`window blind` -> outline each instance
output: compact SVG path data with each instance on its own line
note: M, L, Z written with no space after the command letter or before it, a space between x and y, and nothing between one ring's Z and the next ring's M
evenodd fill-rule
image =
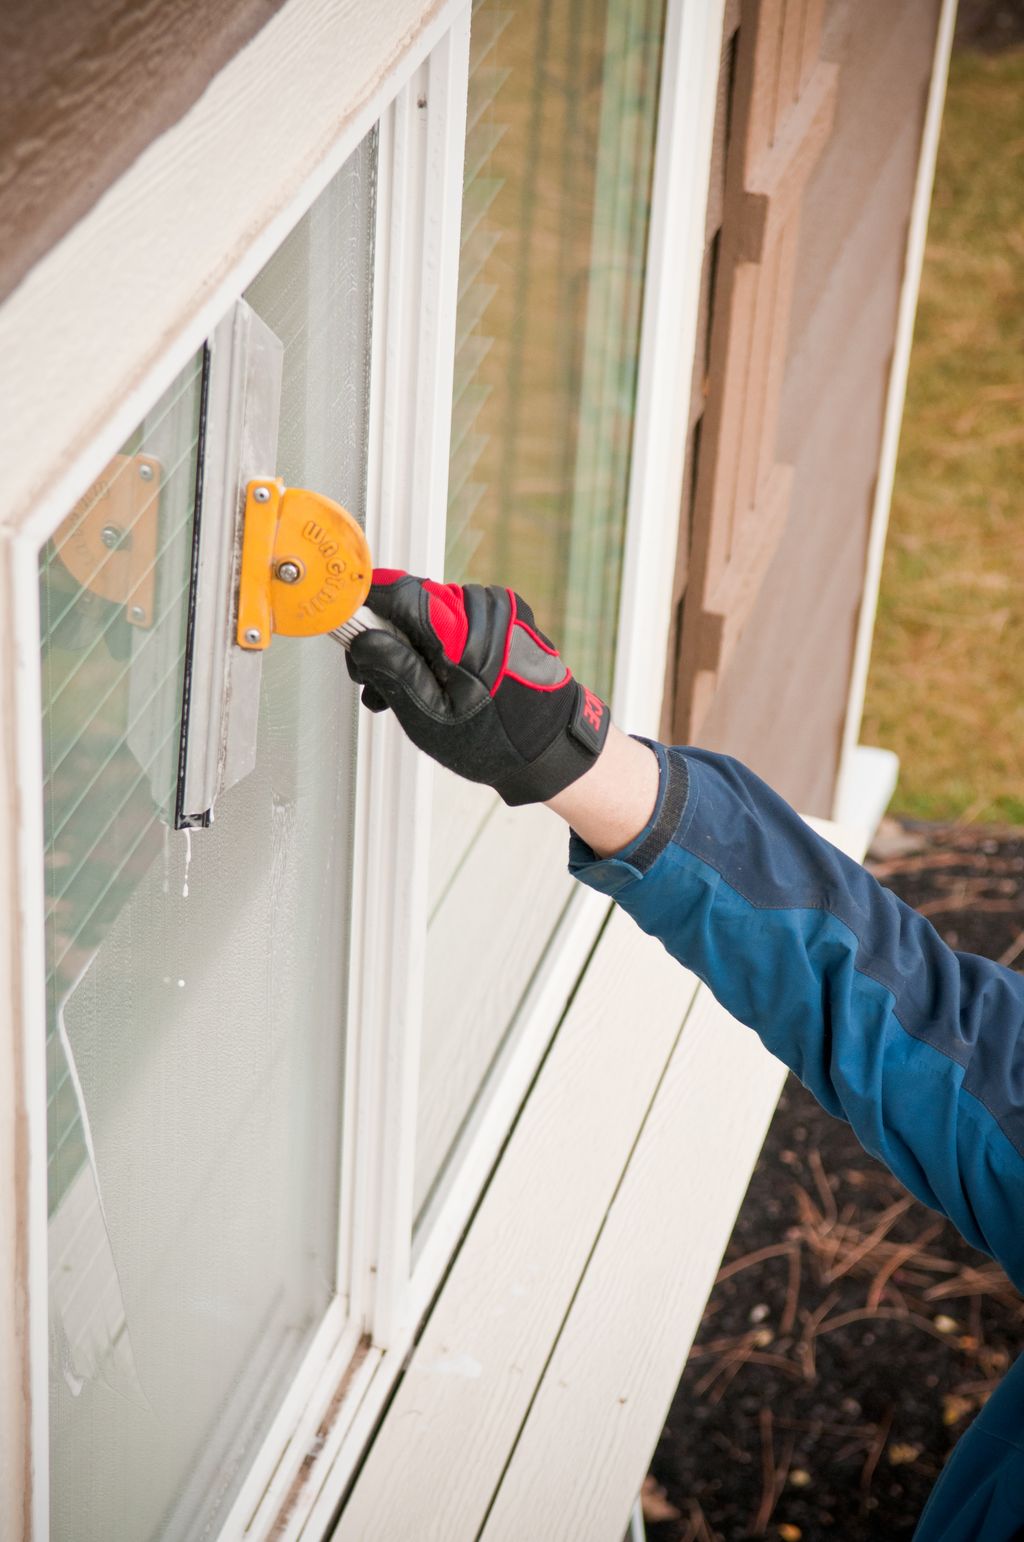
M43 692L44 818L47 948L48 1188L51 1214L87 1156L78 1100L57 1029L59 1015L133 888L163 847L176 770L199 432L202 354L195 356L45 546L40 559L41 660ZM130 590L115 580L147 526L153 553L131 576L152 592L148 625L134 625L128 613ZM95 527L102 518L102 536L95 541Z

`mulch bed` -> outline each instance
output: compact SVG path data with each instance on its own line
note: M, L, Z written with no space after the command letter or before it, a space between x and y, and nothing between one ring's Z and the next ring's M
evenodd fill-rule
M803 1542L838 1536L847 1542L908 1539L951 1447L1024 1344L1024 1303L996 1264L964 1243L951 1225L913 1199L859 1146L845 1123L831 1119L791 1077L769 1134L651 1467L644 1504L649 1542L722 1542L761 1537ZM869 863L878 878L929 917L950 944L1024 969L1024 831L904 825L886 821Z

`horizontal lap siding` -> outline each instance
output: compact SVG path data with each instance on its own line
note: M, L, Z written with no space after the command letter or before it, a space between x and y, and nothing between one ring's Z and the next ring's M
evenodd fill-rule
M189 0L169 5L159 0L60 0L41 6L37 0L7 0L0 15L0 53L4 60L4 87L0 105L0 225L5 237L0 258L0 299L10 292L30 268L89 208L142 151L187 111L215 75L279 9L284 0L221 0L215 5Z
M788 526L741 637L699 730L700 743L741 757L801 808L825 815L831 808L852 657L910 211L938 18L939 0L830 0L825 15L821 55L840 67L835 127L804 194L776 456L795 470Z
M473 1220L408 1362L408 1366L342 1511L333 1542L465 1542L480 1536L560 1334L608 1214L696 992L697 982L622 912L613 910ZM747 1174L712 1173L712 1191L726 1195L721 1208L734 1207ZM747 1094L756 1102L764 1090L764 1115L778 1093L767 1066L768 1086L751 1078ZM522 1528L512 1534L530 1542L562 1533ZM590 1405L589 1415L606 1427L611 1411L602 1403ZM673 1383L678 1374L685 1346L673 1365ZM634 1495L643 1469L631 1477Z

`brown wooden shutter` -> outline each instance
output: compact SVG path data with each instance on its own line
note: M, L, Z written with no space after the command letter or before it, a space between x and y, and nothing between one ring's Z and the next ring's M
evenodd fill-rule
M724 208L717 255L703 421L693 447L695 474L678 679L671 732L678 742L695 738L777 548L789 511L793 470L775 459L776 427L783 375L803 188L831 131L836 99L836 68L819 57L824 0L743 0L735 49L735 69L727 137Z

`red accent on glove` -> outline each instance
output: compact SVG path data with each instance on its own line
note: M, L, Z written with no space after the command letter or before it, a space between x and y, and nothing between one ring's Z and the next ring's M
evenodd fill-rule
M443 585L431 580L423 580L422 587L430 596L428 614L430 623L442 644L446 655L454 664L461 661L468 636L469 627L462 588L458 584Z
M582 687L583 691L583 700L582 717L596 733L600 733L606 709L605 703L586 687Z
M491 699L495 697L506 675L514 628L516 623L517 613L516 594L510 589L506 589L510 603L510 620L504 646L502 662L496 678L490 692Z
M376 585L390 585L409 575L404 570L385 568L374 568L372 582Z

